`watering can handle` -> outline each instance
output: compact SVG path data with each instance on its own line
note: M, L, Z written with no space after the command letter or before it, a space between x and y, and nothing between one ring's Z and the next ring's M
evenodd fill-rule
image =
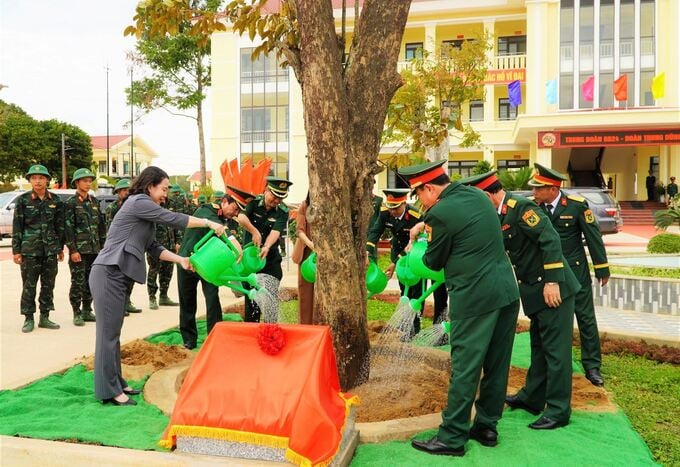
M194 245L193 252L195 253L210 239L213 234L214 236L214 230L210 230ZM237 257L241 254L236 247L228 238L224 233L223 235L219 237L234 253Z

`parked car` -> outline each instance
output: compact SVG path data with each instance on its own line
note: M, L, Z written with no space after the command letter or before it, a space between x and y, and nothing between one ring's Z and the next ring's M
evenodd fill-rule
M603 235L618 233L621 229L623 222L621 216L621 209L617 200L605 189L594 187L568 187L561 189L567 194L581 197L586 199L598 222L600 230ZM517 193L527 197L533 196L531 191L514 191Z
M14 210L17 198L27 191L16 190L14 191L0 193L0 237L11 237L12 233ZM76 189L50 189L49 191L59 196L64 202L76 193ZM115 195L95 195L99 200L101 209L104 210L111 202L118 197ZM90 192L93 196L95 192Z

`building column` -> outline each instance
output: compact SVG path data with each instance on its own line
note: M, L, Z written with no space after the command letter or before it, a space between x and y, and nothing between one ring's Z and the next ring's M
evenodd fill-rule
M529 160L531 166L535 163L538 163L547 167L552 167L552 152L551 148L539 148L536 139L530 143Z
M437 47L437 42L436 23L430 22L425 24L425 37L424 50L433 56L435 54Z
M483 159L486 163L487 162L493 166L495 164L493 147L485 145L483 148Z
M485 94L484 105L484 122L493 122L495 119L495 107L494 103L495 99L495 86L491 84L486 84L484 87ZM497 43L495 35L495 20L484 20L483 24L485 33L487 34L492 42L492 48L486 52L489 69L495 69L494 57L497 55ZM486 159L486 151L485 153L485 161Z
M548 30L550 22L549 20L551 11L550 4L556 3L559 7L558 0L526 0L527 49L526 72L526 114L531 115L547 113L548 108L545 97L545 83L548 79L549 63L555 59L549 50L551 44L545 39L552 35Z

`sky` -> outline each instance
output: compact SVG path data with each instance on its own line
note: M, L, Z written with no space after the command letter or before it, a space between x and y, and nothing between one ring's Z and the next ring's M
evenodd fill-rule
M55 119L76 125L92 136L106 135L106 67L109 67L109 135L130 134L126 124L130 119L130 108L125 101L124 89L129 86L130 76L126 53L134 49L135 38L122 36L124 28L131 24L138 0L0 0L0 83L8 87L0 89L0 99L19 106L34 118L40 120ZM196 120L171 115L163 110L158 110L143 117L134 123L134 136L140 136L160 156L154 162L172 175L189 174L199 169L199 153ZM204 111L207 168L210 169L209 139L210 135L210 106L208 97Z

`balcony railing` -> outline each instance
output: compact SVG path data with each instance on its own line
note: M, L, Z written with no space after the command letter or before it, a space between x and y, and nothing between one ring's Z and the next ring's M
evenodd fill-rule
M526 53L521 55L506 55L496 56L492 58L488 65L488 70L503 70L522 69L526 68ZM397 65L397 70L400 72L405 69L409 69L412 65L412 61L400 61Z
M281 142L288 142L288 131L241 131L241 143L260 143L276 141Z

